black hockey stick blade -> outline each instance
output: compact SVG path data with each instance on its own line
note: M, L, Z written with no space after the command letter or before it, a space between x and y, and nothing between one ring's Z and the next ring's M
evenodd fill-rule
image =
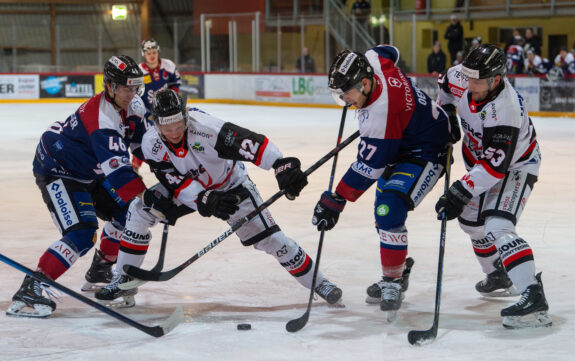
M149 271L155 274L160 273L163 268L164 261L165 257L165 253L167 242L169 225L165 223L163 230L162 238L159 255L159 258L156 265ZM123 290L133 289L147 283L147 281L139 278L134 278L133 280L123 283L119 284L118 287ZM128 267L124 266L124 271Z
M149 335L156 337L160 337L168 333L172 330L184 319L184 315L182 307L178 306L174 312L163 322L159 325L155 326L147 326L138 322L119 313L68 288L57 282L53 281L17 262L1 254L0 255L0 260L7 264L40 281L51 286L76 299L112 317Z
M424 345L432 342L436 339L438 328L436 323L428 330L421 331L417 330L413 330L408 332L408 340L411 345Z
M289 320L286 324L286 330L289 332L293 333L298 331L302 329L307 323L309 319L310 313L310 309L307 309L305 313L300 317L296 319Z
M280 190L254 210L244 217L240 219L230 228L185 262L173 269L163 272L154 272L129 265L124 265L123 270L129 275L144 281L166 281L172 278L224 240L238 229L255 217L262 211L268 207L285 194L285 190ZM307 176L311 174L354 140L360 136L358 130L346 139L310 167L304 172Z

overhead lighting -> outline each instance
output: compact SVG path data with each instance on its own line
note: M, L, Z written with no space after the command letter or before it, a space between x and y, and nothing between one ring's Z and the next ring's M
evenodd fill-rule
M113 5L112 8L112 16L113 20L126 20L127 16L127 9L126 5Z

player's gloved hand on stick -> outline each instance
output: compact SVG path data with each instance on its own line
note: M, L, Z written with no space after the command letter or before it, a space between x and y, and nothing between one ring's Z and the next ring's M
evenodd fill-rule
M318 231L327 230L331 230L336 224L340 214L343 210L347 201L338 194L325 191L316 205L314 209L314 214L312 220L312 224L317 226Z
M277 182L280 190L286 190L285 196L290 200L294 200L300 193L303 188L308 184L307 177L301 169L301 164L298 158L292 157L285 158L281 158L275 161L273 165Z
M230 192L225 192L213 190L204 190L198 194L197 201L197 208L200 215L207 217L214 216L223 220L228 220L239 208L238 204L241 200L239 196Z
M178 217L177 206L173 202L171 197L163 194L158 190L153 188L145 190L142 196L142 200L144 205L144 209L152 214L159 219L164 220L170 225L175 225L176 221Z
M448 190L438 201L435 206L435 209L438 214L437 218L442 221L442 213L445 212L445 216L448 221L458 217L462 213L464 206L473 198L472 194L463 187L462 183L459 181L454 182Z

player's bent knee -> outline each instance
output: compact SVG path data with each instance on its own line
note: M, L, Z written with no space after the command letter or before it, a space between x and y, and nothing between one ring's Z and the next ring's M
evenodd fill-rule
M408 206L404 200L393 192L383 192L377 197L375 205L375 217L378 228L382 230L389 230L396 229L404 225L407 218Z
M61 240L66 243L77 251L80 256L82 256L88 252L94 245L96 241L97 228L86 228L69 231Z

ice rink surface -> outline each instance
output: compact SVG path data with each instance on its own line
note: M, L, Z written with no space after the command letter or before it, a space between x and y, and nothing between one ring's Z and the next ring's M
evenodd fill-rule
M373 186L357 203L348 203L335 229L326 234L320 264L324 274L343 289L345 308L331 309L323 301L315 300L307 327L292 335L285 330L285 323L304 314L309 294L271 257L252 248L244 248L234 234L170 281L144 284L136 297L137 307L119 311L145 325L159 324L178 304L183 306L186 321L158 340L64 294L49 319L18 319L3 314L25 274L0 262L0 360L232 360L236 361L301 360L570 360L575 350L574 272L575 246L575 172L572 159L575 148L575 118L533 118L543 155L541 175L518 226L518 234L529 242L534 251L537 268L542 274L554 327L544 329L506 330L501 325L500 310L518 298L486 299L477 294L473 285L483 277L469 241L454 220L448 224L440 328L435 343L416 348L407 342L407 331L429 329L433 318L440 222L435 219L434 205L443 190L443 179L408 219L409 255L415 259L410 286L396 322L388 324L378 306L365 304L365 288L380 279L379 247L372 214ZM52 121L62 121L80 104L0 104L0 253L34 269L42 252L59 237L31 174L31 164L38 138ZM199 107L213 115L267 135L288 156L299 156L305 169L335 146L341 109L325 109L204 104ZM315 259L319 233L310 225L313 207L329 183L330 161L309 177L310 184L296 201L279 200L269 208L282 229ZM229 228L225 222L193 215L181 219L170 229L165 270L181 264ZM79 292L93 254L92 250L57 281ZM249 165L250 173L265 200L278 190L273 174ZM342 151L339 159L336 183L356 155L357 141ZM157 225L144 268L149 269L156 263L162 229ZM463 175L460 147L457 143L452 181ZM353 110L347 115L346 136L358 129ZM252 331L236 331L237 323L251 323ZM151 186L155 179L145 172L146 183Z

